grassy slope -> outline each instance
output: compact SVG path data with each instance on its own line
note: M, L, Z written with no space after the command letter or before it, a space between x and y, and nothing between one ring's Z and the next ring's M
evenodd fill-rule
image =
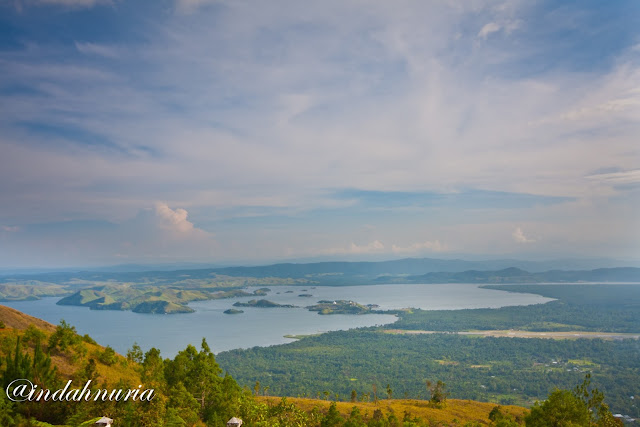
M490 424L489 414L496 404L465 400L448 399L445 408L435 408L430 406L428 401L404 399L379 400L377 404L373 402L337 402L336 406L341 415L347 418L354 406L358 407L362 415L370 417L376 409L380 409L384 414L394 413L399 419L403 418L405 411L413 417L418 417L429 421L433 424L453 424L457 421L460 425L470 422L477 422L483 424ZM324 400L301 398L287 398L287 400L305 411L309 412L316 408L323 412L327 411L331 402ZM518 406L502 406L502 412L520 419L524 418L528 410ZM280 401L281 397L259 397L258 399L274 405Z
M372 402L337 402L337 408L347 418L354 405L358 407L363 415L371 416L376 409L380 409L387 415L392 410L400 420L404 415L405 411L410 413L412 417L418 417L438 423L452 423L456 420L463 424L470 421L488 424L488 414L497 404L471 401L450 399L446 407L439 409L429 407L426 401L403 399L381 400L376 404ZM31 324L49 336L55 331L55 326L42 320L22 313L15 309L0 305L0 318L4 323L6 327L0 330L0 343L5 340L10 340L24 333ZM118 361L110 366L105 365L96 360L100 382L105 381L110 385L115 384L120 378L125 378L132 383L139 383L140 379L135 363L125 363L125 358L118 355ZM104 350L103 346L84 342L88 349L87 356L79 357L66 353L52 355L52 360L62 378L71 379L74 373L83 366L91 355ZM330 402L323 400L303 398L286 398L304 411L310 411L317 407L323 412L327 410ZM504 406L504 411L517 417L521 417L527 412L525 408L514 406ZM277 404L281 397L259 397L256 399L273 404ZM0 344L0 357L4 357L3 346Z
M87 342L83 342L87 349L86 355L82 356L71 350L51 354L52 363L56 366L61 377L66 380L72 379L75 372L84 367L90 357L95 359L100 383L105 381L110 385L117 383L120 378L128 379L131 383L140 384L140 376L133 365L127 362L123 356L117 354L117 362L109 366L100 362L95 355L106 349L99 345ZM37 318L30 316L12 308L0 305L0 320L7 326L0 330L0 357L5 357L7 351L14 351L15 345L8 344L14 342L15 338L24 334L30 324L46 334L46 341L56 328L54 325ZM33 351L32 345L29 351Z

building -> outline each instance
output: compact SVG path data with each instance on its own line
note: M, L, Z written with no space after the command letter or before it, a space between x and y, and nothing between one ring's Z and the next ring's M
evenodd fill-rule
M234 417L227 422L227 427L238 427L242 426L243 422L241 419Z
M102 417L102 418L97 421L96 421L94 425L97 426L107 427L112 426L113 421L114 420L106 417Z

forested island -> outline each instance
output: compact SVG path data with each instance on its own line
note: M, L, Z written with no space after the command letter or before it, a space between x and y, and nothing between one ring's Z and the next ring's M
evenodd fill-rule
M317 312L322 315L337 314L363 314L371 312L371 308L352 301L341 300L331 301L322 300L317 304L307 307L308 310Z
M280 304L267 300L263 299L257 300L254 299L247 302L237 302L232 305L238 307L248 307L269 308L273 308L277 307L282 308L294 308L298 307L293 305L287 304Z

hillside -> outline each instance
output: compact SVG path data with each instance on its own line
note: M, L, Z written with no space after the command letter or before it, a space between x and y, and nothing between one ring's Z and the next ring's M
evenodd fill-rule
M124 407L111 403L82 402L77 405L61 405L49 402L45 408L27 403L14 404L8 413L0 397L0 424L5 416L13 416L11 423L24 415L59 424L62 419L68 425L78 425L103 413L120 421L120 425L147 425L148 419L176 420L192 419L187 425L200 425L198 419L206 420L209 412L199 413L197 409L201 406L185 392L195 385L188 381L183 384L172 385L178 375L187 375L182 381L207 371L223 374L205 343L199 353L191 345L173 360L158 358L159 354L151 350L144 355L140 351L134 358L143 364L127 359L94 342L88 336L80 337L72 326L64 323L56 326L0 304L0 319L4 325L0 330L0 360L13 355L18 337L27 354L34 355L36 338L50 347L51 361L57 372L57 388L70 379L83 384L89 359L94 360L97 371L92 379L103 387L122 387L122 381L131 384L142 384L141 375L152 378L158 393L152 403L126 402ZM219 385L213 385L227 391L218 396L217 408L226 408L223 416L218 415L213 425L218 425L232 414L243 416L247 425L320 425L326 417L330 417L329 402L324 400L254 396L248 390L242 391L232 378L218 376ZM496 404L451 399L443 408L431 407L427 401L394 399L376 402L337 402L336 407L345 420L351 416L354 406L359 410L364 423L375 421L376 417L411 418L416 425L442 425L474 423L490 424L489 415ZM527 410L520 407L502 407L503 413L521 422ZM61 331L67 333L68 345L60 347L60 340L54 339ZM138 420L132 424L125 420ZM111 361L104 355L111 355ZM175 395L183 396L174 400ZM190 365L191 359L196 365Z
M116 384L121 378L125 378L132 382L140 383L140 375L124 357L115 353L111 356L112 351L96 343L88 335L83 337L75 334L75 328L71 326L67 329L75 335L71 340L72 344L63 350L58 348L52 350L50 355L53 365L57 367L58 373L68 379L77 377L78 373L85 368L90 358L96 361L97 379L108 384ZM34 351L36 338L40 340L41 344L46 345L56 330L60 330L60 326L55 326L43 320L30 316L12 308L0 304L0 319L6 327L0 329L0 358L4 358L15 349L16 341L19 336L23 346L28 353L32 355Z
M380 410L386 419L391 413L401 420L407 415L412 418L416 417L422 420L427 421L429 425L447 425L458 424L463 425L470 423L490 424L489 414L497 405L493 403L480 402L467 400L448 399L445 407L441 408L435 407L425 400L403 399L381 399L377 402L336 402L336 409L344 418L348 418L356 406L364 418L371 418L376 410ZM332 402L328 400L286 397L287 400L306 412L317 410L325 414ZM528 410L518 406L507 405L500 407L502 412L509 415L515 419L522 421ZM274 405L281 401L280 397L257 397L257 399L270 405Z

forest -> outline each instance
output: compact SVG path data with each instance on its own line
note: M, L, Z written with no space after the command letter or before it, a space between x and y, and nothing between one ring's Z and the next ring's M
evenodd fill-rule
M610 341L599 339L556 340L537 338L502 338L469 336L447 333L457 331L515 329L538 331L559 331L638 332L640 328L640 287L631 285L514 285L510 286L489 286L504 290L535 293L558 299L546 304L501 308L446 311L398 311L399 321L385 327L333 332L304 338L292 344L225 352L218 355L219 363L243 385L249 385L259 381L277 395L318 397L326 393L344 401L354 389L361 399L373 399L374 389L389 384L397 397L424 398L427 392L425 386L427 380L440 379L449 384L451 397L530 406L557 387L568 387L589 372L600 389L604 391L613 410L636 417L640 414L637 404L640 392L637 380L640 375L640 342L636 339ZM440 331L436 334L396 334L390 329Z
M156 348L152 348L145 352L135 343L123 358L108 347L103 348L88 336L79 336L74 327L63 321L55 328L41 321L37 327L32 322L25 328L15 326L16 313L4 310L3 317L13 321L14 328L0 322L1 349L0 381L7 394L0 392L0 426L91 426L104 413L117 421L118 425L139 426L224 426L232 416L241 417L247 426L272 427L282 426L407 427L456 425L473 426L488 425L506 427L518 426L578 425L619 426L621 422L614 418L605 401L605 395L591 384L590 374L576 376L571 385L584 381L573 390L567 389L553 391L546 401L534 404L530 411L517 407L451 399L447 384L443 380L425 381L426 392L418 400L398 399L395 383L373 388L373 394L360 394L353 388L347 402L339 402L340 396L323 391L324 399L267 398L270 387L257 381L253 387L241 387L228 372L224 372L204 338L199 350L190 344L172 359L164 359ZM113 401L98 398L80 402L66 401L14 402L9 399L16 378L29 378L38 385L55 391L69 377L81 383L92 381L102 389L114 388L129 389L140 383L155 391L155 397L146 401ZM556 424L559 416L565 424Z

